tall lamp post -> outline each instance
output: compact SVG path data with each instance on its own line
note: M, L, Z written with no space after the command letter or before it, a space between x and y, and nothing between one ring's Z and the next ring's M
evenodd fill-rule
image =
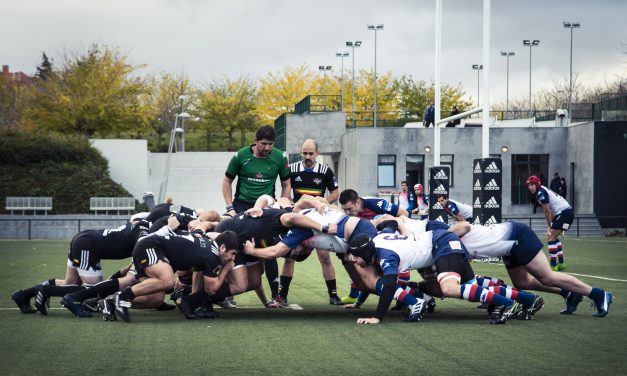
M341 67L340 84L341 104L341 111L344 111L344 88L343 84L344 68L344 57L350 56L348 52L336 52L336 57L340 57L341 59Z
M529 113L531 117L533 113L531 95L531 87L532 59L532 47L537 47L539 44L540 40L523 40L523 45L529 47L529 101Z
M185 152L185 139L184 132L181 132L181 135L180 146L177 151ZM184 113L184 105L185 95L181 95L179 96L180 104L180 109L179 113L182 114ZM184 117L181 117L180 122L180 128L184 130Z
M506 57L507 61L506 76L506 113L505 118L507 118L509 111L508 101L509 95L509 60L510 56L515 56L515 52L511 51L500 51L501 56L502 56Z
M353 41L347 41L345 46L353 48L352 49L352 117L353 127L356 127L355 110L355 51L355 47L360 47L362 42L360 41L351 42Z
M477 70L477 78L478 82L477 93L477 107L481 106L480 105L479 103L480 87L480 72L483 68L483 65L473 64L472 67L473 70Z
M372 25L367 25L368 30L372 30L375 32L374 55L374 79L373 77L374 85L374 102L373 125L375 129L377 126L377 31L385 29L383 24L374 24Z
M172 153L174 148L176 133L181 133L181 136L184 132L183 128L177 126L177 122L180 118L182 122L183 118L190 118L191 116L189 113L183 112L179 114L176 114L175 119L174 126L171 132L166 163L163 180L160 188L159 195L159 202L163 202L164 200L169 178L169 173L171 158Z
M326 82L326 72L331 70L332 68L332 66L319 66L319 70L323 72L323 76L324 76L323 81L323 85L324 105L324 110L326 113L327 105L327 101Z
M570 73L569 88L568 111L568 124L570 124L572 117L572 71L573 63L572 65L573 59L573 28L580 28L580 22L563 22L563 28L570 28Z

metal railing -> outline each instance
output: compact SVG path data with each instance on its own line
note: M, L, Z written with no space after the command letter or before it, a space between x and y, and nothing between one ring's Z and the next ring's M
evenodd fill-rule
M316 112L336 112L341 111L341 95L308 95L299 102L295 104L294 113L298 114Z

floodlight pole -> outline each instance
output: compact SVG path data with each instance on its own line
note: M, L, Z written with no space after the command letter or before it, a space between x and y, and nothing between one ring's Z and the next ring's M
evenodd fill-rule
M483 103L482 138L482 158L489 158L489 140L490 118L490 97L489 93L490 85L490 44L491 0L483 0L483 67L484 71L483 82L484 99Z

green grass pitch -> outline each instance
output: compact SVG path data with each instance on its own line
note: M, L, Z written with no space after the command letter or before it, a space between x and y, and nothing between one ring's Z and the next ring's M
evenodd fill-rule
M239 308L230 310L217 309L223 316L216 320L187 320L177 311L131 310L131 323L101 321L99 314L92 318L77 319L59 305L59 298L51 298L51 310L48 316L20 314L9 296L15 289L29 287L45 279L64 276L68 241L0 241L0 373L4 375L66 375L79 374L102 375L368 375L494 375L499 374L534 375L627 374L624 357L627 352L627 321L625 298L627 294L627 241L623 239L597 239L583 240L568 238L563 241L568 272L607 278L579 277L589 284L610 290L616 298L606 318L592 318L588 298L581 303L576 314L569 316L558 314L564 303L560 296L543 293L546 304L533 321L513 321L505 325L490 325L484 318L484 312L475 308L477 304L451 299L439 300L435 314L426 314L420 323L404 323L400 313L388 312L382 325L360 326L355 323L357 317L372 317L378 298L372 295L361 310L347 311L328 305L325 285L315 255L297 266L288 301L301 305L303 310L263 308L253 292L237 297ZM476 273L507 279L504 265L472 263ZM339 294L346 295L348 277L334 256ZM102 265L106 276L124 263L104 260Z

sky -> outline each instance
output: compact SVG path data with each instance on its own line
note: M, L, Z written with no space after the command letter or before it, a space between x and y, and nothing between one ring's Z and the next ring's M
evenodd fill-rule
M384 24L384 30L377 32L377 70L379 75L390 70L395 76L410 75L417 80L432 81L435 70L435 0L106 0L0 0L1 17L0 28L0 64L10 66L10 70L33 74L43 51L56 62L63 62L63 56L86 52L91 44L96 43L119 47L132 64L147 64L141 74L155 74L160 72L183 73L198 85L226 77L233 79L243 76L256 80L269 72L306 64L317 70L318 65L332 65L334 75L340 75L341 60L334 53L349 50L344 42L362 40L362 46L355 49L354 63L356 70L374 67L374 32L367 30L367 24ZM580 22L581 28L574 30L573 70L587 86L627 77L627 44L627 0L491 0L490 101L505 103L506 83L506 60L498 51L513 51L516 55L510 58L509 99L528 98L530 62L530 49L522 44L523 39L540 39L540 44L532 50L532 90L553 87L553 80L566 80L569 75L570 30L563 28L562 21ZM442 0L441 82L453 85L461 83L469 98L477 99L477 71L472 69L472 64L482 64L482 30L483 0ZM343 60L346 70L353 64L351 56Z

